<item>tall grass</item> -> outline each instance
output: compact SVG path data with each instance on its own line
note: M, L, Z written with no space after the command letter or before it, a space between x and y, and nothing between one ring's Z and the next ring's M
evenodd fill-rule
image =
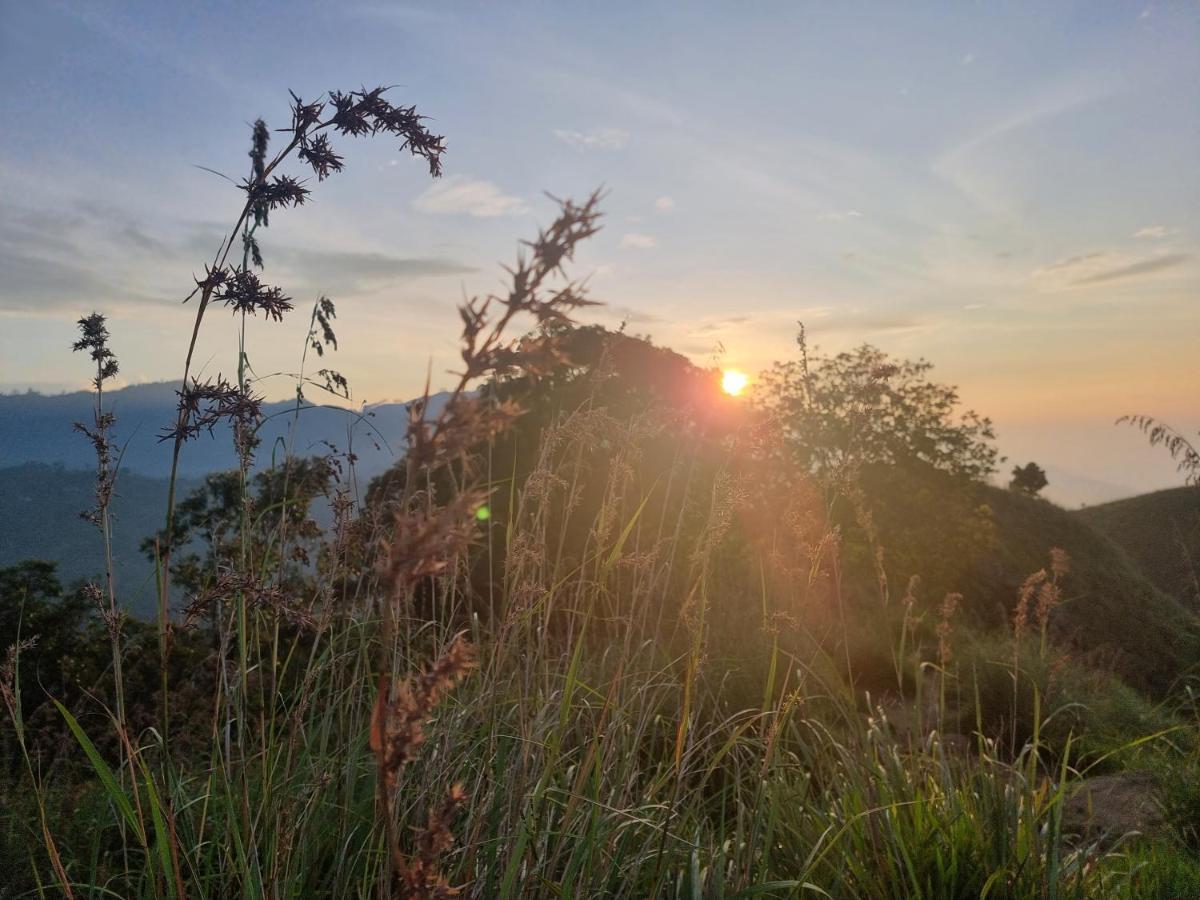
M304 199L299 183L271 173L295 150L322 176L341 167L320 130L400 132L437 169L441 145L406 111L368 92L331 96L332 117L297 99L290 145L270 163L257 126L245 207L200 285L178 421L168 434L176 461L197 431L230 420L241 454L235 536L204 563L184 617L168 605L179 524L173 498L160 548L159 692L157 725L130 732L121 682L96 692L117 702L108 719L57 706L75 747L41 770L19 705L19 645L0 678L25 770L14 777L32 814L24 866L9 875L15 890L92 897L520 896L945 898L1146 896L1200 885L1200 871L1180 853L1120 836L1071 833L1063 812L1084 766L1073 730L1046 737L1073 701L1047 699L1055 670L1045 627L1063 565L1031 586L1045 586L1037 648L1006 640L992 653L955 625L955 595L924 611L914 582L900 607L887 602L885 577L877 610L848 610L826 496L800 476L783 478L756 422L733 413L716 426L695 410L650 406L628 419L604 409L600 368L589 400L558 415L507 471L495 470L493 452L522 409L502 388L550 374L562 360L558 336L587 298L562 270L598 225L598 198L567 203L511 269L505 293L461 306L463 368L445 405L434 415L427 395L413 404L405 459L391 491L363 504L348 471L325 487L336 520L305 567L288 553L312 495L289 495L294 460L284 460L280 495L255 493L252 471L257 410L244 332L238 343L238 382L190 383L191 349L210 305L225 297L237 312L282 316L284 295L248 277L268 208ZM1188 753L1175 712L1155 731L1112 738L1123 753ZM885 697L864 692L853 639L864 615L874 623L866 638L896 688ZM167 678L172 655L188 642L203 649L197 671ZM139 648L114 641L113 677ZM227 270L225 259L241 234L243 265ZM1011 679L1012 691L990 689L994 678ZM118 734L115 755L97 732ZM539 329L514 341L523 322Z

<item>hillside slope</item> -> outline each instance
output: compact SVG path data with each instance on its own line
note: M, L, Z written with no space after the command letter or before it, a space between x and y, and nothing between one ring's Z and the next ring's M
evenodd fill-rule
M1079 510L1074 515L1098 531L1122 549L1159 589L1177 598L1194 610L1200 611L1200 487L1182 487L1155 492Z
M937 473L901 474L894 470L875 475L873 512L886 553L889 580L901 590L911 574L921 574L930 603L950 590L963 593L963 609L975 627L983 629L1010 628L1022 581L1031 573L1048 566L1051 547L1066 550L1072 569L1063 579L1063 603L1052 615L1052 632L1076 651L1114 669L1137 687L1159 693L1200 660L1200 617L1177 598L1165 592L1140 570L1134 559L1077 513L1069 512L1047 501L980 484L963 487Z

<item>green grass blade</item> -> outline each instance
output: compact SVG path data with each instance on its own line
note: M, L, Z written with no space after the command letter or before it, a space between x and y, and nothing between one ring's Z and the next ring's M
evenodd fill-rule
M73 715L57 699L51 698L88 758L94 770L101 781L108 795L125 820L138 836L141 844L145 847L146 839L138 817L128 796L118 783L112 771Z

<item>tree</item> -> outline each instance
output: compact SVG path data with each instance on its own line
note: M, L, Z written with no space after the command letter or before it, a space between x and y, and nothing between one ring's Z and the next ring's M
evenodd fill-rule
M318 498L330 496L339 471L336 456L325 456L290 458L284 464L258 471L244 487L238 469L208 474L203 483L178 504L173 521L171 574L173 583L192 595L200 592L226 567L239 558L243 544L243 526L250 528L245 541L247 560L260 571L276 573L279 585L302 583L320 543L321 529L312 517ZM162 531L142 542L141 550L153 562L166 539Z
M800 336L801 360L776 364L763 377L758 397L767 410L778 418L785 442L803 467L817 475L832 476L849 465L920 463L967 479L983 479L994 471L998 458L991 421L970 410L960 411L956 388L929 380L932 364L924 360L895 360L869 344L829 357L808 357L802 330Z
M1023 466L1015 466L1012 471L1012 478L1009 483L1009 489L1015 491L1033 496L1037 495L1048 484L1048 480L1043 469L1032 461Z

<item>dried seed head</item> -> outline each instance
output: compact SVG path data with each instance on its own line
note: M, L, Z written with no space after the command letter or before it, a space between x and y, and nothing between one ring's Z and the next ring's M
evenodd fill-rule
M177 391L179 417L175 426L165 430L159 441L174 439L181 442L195 438L205 429L211 434L216 425L223 420L229 421L234 427L240 441L252 441L253 432L261 419L261 398L232 384L219 375L216 380L203 383L193 378L192 383Z
M1051 562L1051 573L1056 577L1064 576L1070 572L1070 560L1066 551L1060 548L1052 548L1050 552Z
M944 667L950 660L952 655L950 641L953 631L952 621L958 610L962 600L962 593L947 593L944 598L939 610L939 622L936 630L939 641L939 662Z
M1030 607L1034 601L1040 587L1047 579L1047 572L1043 569L1028 576L1022 584L1019 591L1018 602L1014 615L1014 636L1019 641L1027 630Z
M282 207L295 207L305 203L310 191L294 178L286 175L273 176L270 181L246 179L239 187L247 194L248 201L253 208L270 211Z
M404 766L415 759L425 739L424 727L441 698L468 674L475 664L473 648L460 634L433 665L419 677L406 679L391 698L391 680L386 674L382 676L371 725L370 745L377 757L381 773L390 788L394 788L397 777Z
M88 350L92 360L97 363L97 374L94 379L94 385L99 389L104 381L115 376L119 369L118 362L115 355L108 346L109 334L103 314L94 313L78 320L78 326L82 336L71 345L74 352Z
M193 595L184 608L184 627L191 627L209 613L218 600L229 600L239 596L244 599L248 607L277 616L301 628L310 629L315 626L310 612L278 588L265 584L252 574L224 571L219 574L215 582L204 590Z
M264 285L254 272L244 269L235 269L224 278L213 294L214 301L224 302L226 306L232 307L235 313L255 315L261 310L270 319L281 322L285 313L293 308L290 298L283 295L281 288Z

